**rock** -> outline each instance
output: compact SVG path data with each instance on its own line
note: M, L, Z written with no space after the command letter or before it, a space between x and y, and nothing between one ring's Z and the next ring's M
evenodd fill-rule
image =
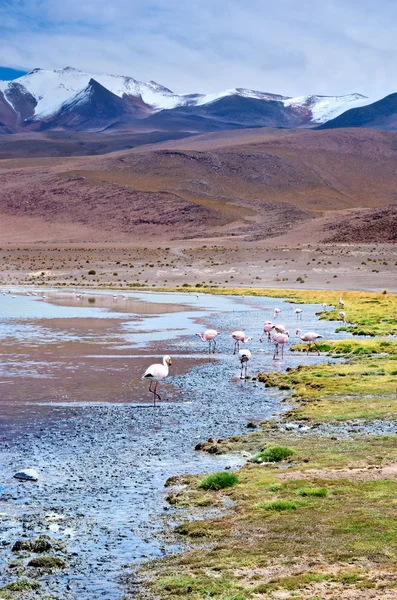
M23 469L15 474L14 477L15 478L19 480L30 481L37 481L39 478L38 472L33 469L29 468L25 469Z
M14 544L12 548L12 552L20 552L24 551L38 553L48 552L53 547L49 538L43 536L35 540L26 540L28 541L21 540L17 540Z

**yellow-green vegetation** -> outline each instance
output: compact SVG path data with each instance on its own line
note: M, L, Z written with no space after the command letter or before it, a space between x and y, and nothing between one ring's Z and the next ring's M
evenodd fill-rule
M345 292L343 296L347 321L355 323L350 332L369 335L371 339L322 340L318 345L322 352L341 357L343 361L293 368L284 373L260 373L257 378L266 387L276 387L286 391L285 401L293 406L281 416L282 421L298 421L326 428L331 422L333 434L315 434L316 426L301 434L294 429L282 430L278 421L266 421L246 435L198 443L196 449L217 454L242 451L252 456L237 473L239 484L227 489L200 489L197 476L186 479L181 493L185 506L194 507L205 506L221 506L228 500L229 512L208 519L203 511L200 520L190 520L175 527L173 535L190 543L191 549L182 554L151 563L145 569L147 597L166 600L188 597L194 600L213 598L217 600L316 600L334 598L394 600L397 596L397 537L396 533L397 463L397 435L352 435L352 420L394 420L397 412L397 342L385 334L397 334L397 298L388 294ZM301 291L203 288L201 292L288 297L294 302L333 304L337 309L320 312L322 319L339 319L339 293ZM306 344L297 344L292 351L307 350Z
M391 339L379 338L372 338L370 339L348 339L327 341L322 340L316 341L316 345L320 352L325 352L334 355L341 355L362 356L376 354L386 354L397 355L397 342ZM299 343L289 347L292 352L307 352L308 348L308 344L303 344ZM312 345L309 352L316 352L316 348Z
M323 364L312 366L300 366L285 373L258 373L258 380L263 382L267 387L278 387L284 390L293 390L289 400L297 405L283 417L316 421L341 421L349 419L363 419L367 420L395 418L397 411L397 356L378 356L374 357L361 357L344 364Z
M249 463L239 471L239 485L227 490L212 490L211 494L221 499L226 495L235 505L226 515L200 521L190 521L176 528L175 534L189 540L193 547L185 553L149 564L145 571L149 596L169 600L187 596L195 600L212 597L218 600L292 598L310 599L328 597L345 597L346 590L361 592L360 597L365 599L367 590L373 592L371 598L392 598L397 591L397 577L384 577L384 573L393 573L397 566L397 537L395 532L397 436L358 437L350 440L338 440L312 435L299 438L266 429L248 434L249 444L257 448L267 442L270 436L278 440L281 448L288 442L295 452L287 470L284 462L261 464ZM241 440L234 444L239 449Z
M256 506L261 509L281 512L284 511L296 510L297 507L295 503L288 500L264 500L259 502Z
M327 309L319 311L319 318L323 320L335 320L341 322L340 330L345 330L357 335L367 335L371 336L397 334L397 295L380 292L360 292L352 291L340 292L313 290L288 290L268 288L247 288L185 287L183 288L166 288L170 291L181 291L207 293L221 295L258 296L290 299L293 303L306 304L327 304ZM345 327L340 316L339 300L341 295L345 304L343 310L346 314L346 319L349 325Z
M21 594L24 595L35 590L38 590L41 586L39 582L29 578L23 577L0 588L1 597L5 600L10 600L22 597Z
M66 564L61 558L54 556L42 556L31 559L28 563L28 566L40 569L46 572L51 572L56 569L62 569L66 568Z

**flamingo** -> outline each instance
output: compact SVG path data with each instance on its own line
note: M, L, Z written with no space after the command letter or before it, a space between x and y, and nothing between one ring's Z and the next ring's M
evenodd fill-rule
M339 315L343 321L344 326L345 325L347 324L346 319L346 315L344 311L340 311L339 314Z
M323 311L327 311L327 304L325 303L322 304L323 310Z
M161 398L157 392L157 388L158 382L168 376L169 372L169 367L172 363L171 357L166 354L163 358L163 364L153 364L147 368L141 379L149 379L150 381L149 392L153 393L153 406L156 407L156 398L161 399ZM154 387L152 390L152 383L154 381L156 382Z
M286 329L286 327L282 324L278 324L274 325L274 328L277 333L285 333Z
M344 308L345 304L342 298L342 296L341 294L339 301L339 306L342 308Z
M267 335L269 343L271 339L270 334L273 328L273 325L271 321L266 321L264 325L263 331L263 335L260 338L260 342L264 341L263 340L264 335Z
M209 329L204 332L204 334L198 333L196 333L196 337L197 336L204 342L208 342L208 353L211 353L211 345L213 348L213 353L215 353L216 346L216 342L215 338L221 333L216 330L210 329Z
M302 313L303 313L302 309L298 308L292 308L292 309L295 313L298 319L301 319L302 317Z
M243 349L239 350L239 359L241 363L241 366L240 379L245 379L247 378L247 374L248 362L250 360L251 356L251 352L247 349ZM245 369L245 374L243 378L243 375L243 369Z
M281 343L282 351L282 360L284 356L284 346L288 341L289 337L289 333L290 332L286 331L282 333L277 333L273 334L273 340L275 344L275 348L273 358L274 360L278 355L279 346Z
M274 319L277 318L278 314L281 313L281 309L277 308L275 308L274 311Z
M318 338L323 338L323 336L313 331L312 331L304 333L302 336L299 336L302 341L304 342L308 342L308 345L307 356L309 352L312 344L314 345L317 351L318 355L320 355L320 352L315 342ZM298 336L301 331L299 328L296 332Z
M252 337L245 338L245 332L243 331L235 331L230 334L230 335L235 341L234 346L234 350L233 354L237 354L236 353L237 350L238 352L240 343L246 343L252 340Z

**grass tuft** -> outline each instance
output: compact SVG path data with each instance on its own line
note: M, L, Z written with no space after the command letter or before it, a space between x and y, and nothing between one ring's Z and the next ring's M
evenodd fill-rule
M262 501L255 505L259 508L270 511L275 511L279 512L286 511L294 511L297 507L295 503L287 500L276 500L272 501Z
M40 583L34 580L24 577L22 577L16 581L9 583L4 586L0 588L0 592L28 592L32 590L36 590L41 587Z
M256 463L271 462L280 462L285 459L295 454L291 448L275 446L277 447L266 448L256 454L252 457L251 461Z
M232 473L224 472L217 472L209 475L202 479L198 486L200 489L211 490L218 490L226 488L234 487L239 481L238 477Z
M304 497L325 497L328 495L328 491L326 488L314 487L307 487L298 489L298 495Z
M66 564L61 558L54 556L42 556L31 559L27 565L35 568L39 568L47 572L50 572L55 569L62 569L66 568Z

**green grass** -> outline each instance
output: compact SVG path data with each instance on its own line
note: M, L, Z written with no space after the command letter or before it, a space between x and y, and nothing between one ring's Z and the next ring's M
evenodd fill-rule
M326 589L338 598L344 586L348 585L357 590L373 587L381 598L384 590L394 589L395 581L367 577L367 573L348 567L352 562L359 565L363 560L367 571L373 569L376 573L393 572L397 566L397 537L395 533L395 499L397 495L397 479L380 478L376 470L368 469L368 480L363 477L365 466L393 464L397 459L397 436L360 437L354 440L334 440L319 436L310 436L293 438L294 466L286 471L282 463L273 463L265 467L249 463L239 471L240 484L229 492L234 506L226 515L199 521L190 521L176 528L194 544L190 551L148 565L146 573L151 579L148 584L158 598L169 600L187 596L199 600L209 597L254 599L256 593L270 599L274 590L295 591L307 599L307 586L314 585L311 597L315 597L315 583L328 583ZM271 567L274 577L267 583L258 582L258 574ZM258 444L258 436L262 435L262 441L270 436L268 431L249 434ZM296 574L292 569L302 561L304 573ZM358 462L361 468L356 471L345 468ZM307 555L313 562L313 568L307 566ZM288 575L288 564L293 572Z
M295 454L292 449L285 447L275 447L265 448L252 457L251 461L255 463L272 462L280 462L285 459Z
M328 495L328 491L326 488L316 487L305 487L304 488L300 488L297 492L299 496L306 497L320 497L324 498Z
M296 510L297 507L295 503L287 500L277 500L271 501L261 501L255 505L259 508L269 511L275 511L279 512Z
M328 353L332 355L340 355L363 356L377 354L382 354L397 355L397 342L393 340L382 338L374 339L348 339L332 341L319 341L315 344L321 352ZM290 350L294 352L307 352L308 348L307 344L298 343L290 347ZM309 352L316 352L316 348L312 345Z
M278 387L282 390L292 390L291 401L296 406L284 416L290 419L301 419L318 422L337 422L353 419L365 420L386 419L393 419L397 410L396 381L395 373L397 366L397 356L372 356L370 357L356 357L343 364L323 364L297 367L285 373L259 373L257 379L264 383L266 387Z
M14 598L16 594L27 594L33 590L37 590L42 586L39 582L26 577L22 577L16 581L9 583L4 586L0 588L1 597L5 598Z
M206 490L218 490L235 486L239 481L238 477L232 473L226 472L217 472L209 475L202 479L198 485L199 488Z

